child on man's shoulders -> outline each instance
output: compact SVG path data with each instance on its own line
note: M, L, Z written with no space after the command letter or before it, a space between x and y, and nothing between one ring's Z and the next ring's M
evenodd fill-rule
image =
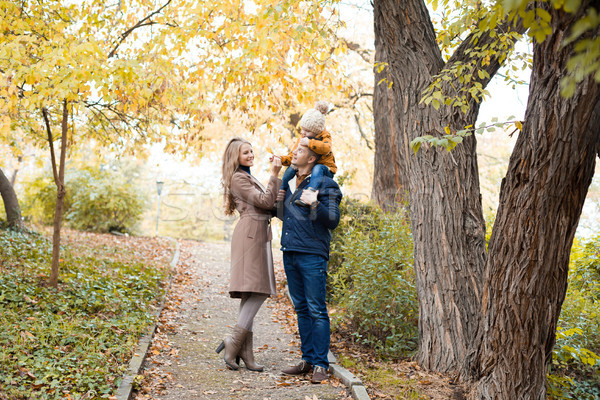
M332 141L331 136L325 129L325 116L329 109L329 104L321 100L315 104L315 107L306 111L300 121L301 136L294 145L288 155L280 157L283 165L288 167L283 176L281 190L287 191L289 187L289 181L296 176L296 172L291 163L294 151L299 145L306 146L312 151L318 155L319 159L312 169L310 176L310 180L305 190L318 191L324 175L332 178L337 171L337 168L332 150ZM308 206L302 200L298 199L294 203L301 206ZM301 177L297 177L297 186L306 176Z

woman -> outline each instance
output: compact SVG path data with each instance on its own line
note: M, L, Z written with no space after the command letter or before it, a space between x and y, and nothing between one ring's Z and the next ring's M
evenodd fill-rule
M271 249L271 232L270 221L281 181L277 178L282 165L278 156L272 159L271 175L267 188L251 175L250 169L253 165L254 155L251 144L246 140L234 137L228 144L223 157L222 174L222 182L224 189L225 215L233 215L235 210L239 211L240 219L234 230L231 245L231 279L229 292L231 297L241 299L239 314L233 333L220 344L216 351L220 353L224 348L224 361L229 368L235 370L239 368L239 358L243 360L247 369L262 372L264 367L255 362L253 352L253 336L252 327L254 318L267 297L275 294L275 282Z

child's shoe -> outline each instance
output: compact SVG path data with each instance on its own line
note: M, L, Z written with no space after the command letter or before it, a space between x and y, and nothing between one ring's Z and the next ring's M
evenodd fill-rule
M296 205L304 207L308 207L311 206L298 198L294 202ZM312 192L316 192L317 190L313 188L309 187L305 189L304 190Z

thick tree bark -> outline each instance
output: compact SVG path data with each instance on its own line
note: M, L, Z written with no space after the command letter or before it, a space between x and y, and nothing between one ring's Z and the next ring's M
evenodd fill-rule
M20 208L17 196L11 183L0 168L0 194L4 203L4 206L7 217L7 221L10 228L21 230L23 227Z
M409 159L410 155L409 140L397 140L397 136L400 132L395 124L395 117L399 112L395 110L393 94L387 79L390 74L384 65L387 61L386 47L378 35L375 39L376 57L376 63L382 63L383 70L378 73L379 67L375 66L375 79L376 85L374 89L373 110L375 126L375 132L374 136L375 144L373 185L371 198L383 208L389 211L394 210L408 197L408 163L401 162L401 158Z
M68 103L65 99L63 102L63 109L61 125L61 142L59 166L56 165L56 158L54 150L54 139L51 131L50 120L48 116L48 112L44 109L42 111L46 126L51 157L54 178L57 189L57 196L53 232L53 246L51 274L49 280L49 285L55 288L58 287L59 264L60 258L61 227L66 191L64 181L64 175L68 138Z
M594 173L596 150L600 140L599 116L600 86L590 77L579 85L574 96L568 99L561 97L558 88L573 46L562 48L561 44L578 16L563 13L547 7L552 16L553 34L542 43L534 45L534 57L528 105L522 132L517 140L501 190L500 205L490 242L485 279L482 327L481 332L485 332L480 350L480 377L472 398L479 399L546 399L546 373L555 339L556 326L566 291L570 250L585 198ZM536 7L545 7L547 3L537 3ZM600 28L591 34L600 35Z
M417 288L419 300L419 345L418 361L423 367L442 372L459 372L467 355L467 348L477 333L481 307L482 281L485 263L485 229L480 196L475 136L468 137L449 154L445 149L422 148L416 156L409 149L410 140L423 135L442 135L446 126L455 131L475 123L479 103L469 98L470 107L467 115L456 109L443 107L438 110L419 103L424 90L444 66L427 9L422 0L407 0L400 2L389 0L375 0L374 13L377 60L389 64L376 78L376 82L384 77L393 84L389 91L384 83L374 92L376 143L375 182L374 197L383 192L385 202L393 201L398 187L388 187L400 180L397 171L407 183L410 202ZM466 61L466 49L474 43L468 37L448 63ZM497 70L498 63L493 61L485 67L491 78ZM485 34L479 38L479 45L483 45L491 39ZM484 87L490 81L477 79ZM452 83L456 88L461 85L458 80Z

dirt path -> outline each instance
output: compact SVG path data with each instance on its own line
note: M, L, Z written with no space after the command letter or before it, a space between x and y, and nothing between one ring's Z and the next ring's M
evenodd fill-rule
M144 377L141 387L135 395L136 400L147 399L182 400L195 399L209 400L240 399L275 400L345 400L352 399L346 388L337 379L331 379L322 385L314 385L306 378L283 377L280 373L281 369L300 360L298 337L295 333L295 319L291 308L280 287L278 296L269 299L259 312L254 322L256 361L265 365L265 371L261 373L252 372L242 368L237 371L227 370L221 355L215 354L215 349L225 335L229 334L236 319L239 300L229 299L228 292L230 243L212 243L181 241L181 255L177 274L172 284L170 294L160 318L158 329L144 367ZM275 266L279 287L283 278L283 270L280 253L275 250Z

